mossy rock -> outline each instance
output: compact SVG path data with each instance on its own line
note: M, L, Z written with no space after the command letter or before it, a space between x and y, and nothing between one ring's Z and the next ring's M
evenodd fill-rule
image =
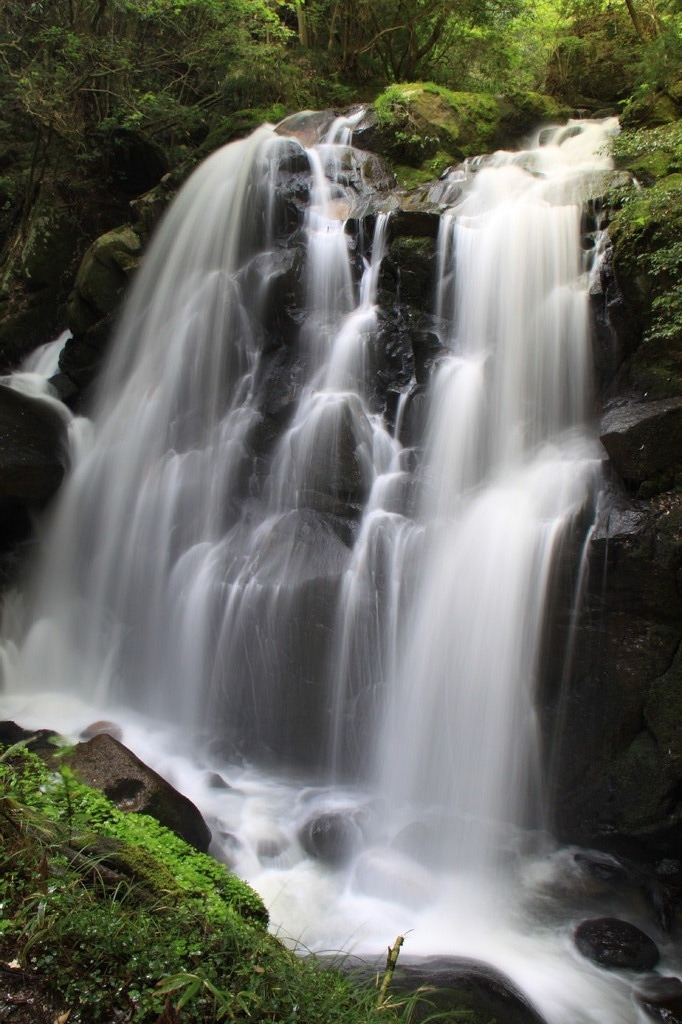
M454 92L431 83L411 83L390 86L375 101L374 106L380 131L384 141L387 155L401 164L419 168L440 151L457 159L487 151L493 146L498 133L501 117L499 101L492 96L479 93Z
M602 829L607 834L615 832L633 838L643 837L669 826L670 793L674 786L674 777L668 768L666 756L660 749L653 736L647 731L642 731L625 751L605 768L597 785L597 793L601 792L602 799L598 801Z
M560 122L568 119L572 112L568 106L549 96L531 91L517 91L503 95L499 100L501 112L499 144L514 144L524 135L529 133L541 125Z
M86 253L77 274L73 294L69 302L68 312L69 326L75 336L81 334L111 312L118 306L124 289L139 262L142 250L142 242L136 231L128 224L108 232L97 239Z
M71 263L78 244L79 232L72 210L50 190L43 190L32 212L21 257L21 273L28 288L32 291L46 287L58 288L62 282L62 278L71 271Z
M624 109L621 118L621 123L624 128L637 127L653 127L674 123L680 116L680 107L668 93L650 93L645 96L631 99Z
M357 144L377 151L392 161L397 178L403 187L414 187L439 176L449 165L465 158L515 144L522 136L543 123L562 121L570 112L551 98L538 93L519 91L503 97L496 97L486 93L453 91L434 84L417 82L389 86L376 100L370 113L355 131Z

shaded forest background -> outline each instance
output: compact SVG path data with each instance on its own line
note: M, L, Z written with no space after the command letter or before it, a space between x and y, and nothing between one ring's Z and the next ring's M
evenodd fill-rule
M265 119L277 120L292 110L344 105L373 98L390 82L429 80L452 89L501 93L522 89L542 91L589 111L617 107L634 94L674 88L682 61L682 14L676 0L410 0L5 0L0 11L0 228L7 237L27 215L41 180L64 176L72 189L94 176L111 189L111 203L121 191L135 194L159 179L158 171L176 164L190 153L196 158Z
M677 119L682 103L682 15L679 0L257 0L5 0L0 7L0 369L16 367L26 353L64 329L66 304L80 262L92 240L130 218L130 203L170 174L167 191L173 192L195 163L225 142L300 109L345 108L358 101L371 102L395 82L428 81L454 91L509 96L530 90L550 95L566 110L592 114L630 112L631 125L641 110L648 126ZM658 118L656 104L663 101L664 113Z

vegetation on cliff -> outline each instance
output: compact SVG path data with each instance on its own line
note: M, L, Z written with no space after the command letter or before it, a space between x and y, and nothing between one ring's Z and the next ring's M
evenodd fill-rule
M618 273L635 320L643 332L643 343L634 354L629 369L632 387L639 392L656 396L679 394L682 389L682 201L682 121L677 120L665 125L624 130L616 142L615 153L620 164L632 171L637 183L620 191L613 197L615 210L610 228Z

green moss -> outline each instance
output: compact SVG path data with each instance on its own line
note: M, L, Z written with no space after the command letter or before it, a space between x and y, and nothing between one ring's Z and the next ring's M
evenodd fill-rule
M443 166L463 157L487 151L493 145L498 133L501 116L500 103L492 96L480 93L455 92L429 82L391 85L375 100L374 107L379 125L384 135L387 154L401 164L424 169L425 161L434 160L438 154Z
M514 144L525 134L542 123L561 121L569 112L550 97L528 91L519 91L499 98L487 93L454 91L430 82L417 82L391 85L378 96L374 104L384 154L394 161L396 174L403 187L412 187L438 175L450 164L471 156Z
M647 92L642 96L637 96L631 99L625 107L621 116L621 121L624 126L629 128L641 126L649 128L659 125L666 125L676 122L679 116L679 109L674 100L666 93Z
M17 960L30 978L38 979L53 1008L67 1008L72 1024L103 1024L117 1019L145 1024L180 1019L187 1024L211 1024L218 1019L344 1024L373 1024L395 1018L389 1010L376 1011L376 993L356 990L342 977L296 957L264 929L264 911L259 898L221 866L195 851L148 817L121 813L101 795L76 782L67 770L53 770L35 756L14 748L0 756L0 955L5 962Z
M611 198L615 208L610 227L615 266L624 294L643 327L644 344L636 353L631 365L631 380L645 392L660 395L679 393L682 383L682 122L656 129L625 133L615 142L615 155L620 166L630 169L641 178L641 186L617 190Z
M441 150L424 159L418 167L397 163L392 164L392 169L400 188L410 190L431 183L441 175L446 169L459 161L449 152Z

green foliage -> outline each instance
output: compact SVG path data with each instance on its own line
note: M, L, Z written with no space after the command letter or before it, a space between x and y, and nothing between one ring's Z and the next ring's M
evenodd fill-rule
M281 70L283 50L291 33L278 15L279 4L256 0L81 0L77 3L60 0L50 4L23 4L9 1L0 17L0 28L13 43L0 50L0 65L13 103L40 130L57 135L76 151L86 152L92 132L108 123L141 130L172 145L193 140L204 131L207 114L234 87L236 107L278 100L282 86L274 84Z
M100 794L78 783L65 768L53 769L18 745L0 755L0 957L8 963L17 961L28 977L37 979L56 1007L66 1009L73 1024L109 1024L113 1019L145 1024L183 1020L183 1024L212 1024L216 1020L263 1021L280 1024L390 1024L391 1019L409 1021L416 999L388 1000L378 1010L375 990L357 990L338 973L321 970L314 960L296 957L263 928L263 907L258 897L220 865L193 850L148 816L121 813ZM433 1019L476 1022L469 1011L447 1010Z
M615 211L610 229L617 269L629 301L635 305L644 325L644 346L634 357L633 370L647 389L667 393L675 389L680 381L682 336L682 177L682 121L656 128L622 132L614 143L614 154L619 165L629 169L639 177L639 186L618 189L611 198Z

